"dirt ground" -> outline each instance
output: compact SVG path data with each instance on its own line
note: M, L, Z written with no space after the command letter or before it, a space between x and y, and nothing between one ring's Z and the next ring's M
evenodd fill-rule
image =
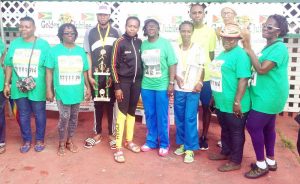
M126 163L122 164L116 163L113 159L113 151L109 148L107 136L107 128L104 129L104 140L92 149L85 149L83 145L85 138L92 135L93 117L93 113L79 113L79 123L75 138L75 142L80 148L78 153L67 152L66 156L60 157L56 154L58 143L57 123L58 113L47 111L46 148L43 152L37 153L32 149L26 154L19 153L19 148L22 142L18 125L13 117L7 117L7 150L5 154L0 155L0 184L16 184L20 183L27 184L102 184L110 183L137 184L159 183L164 184L177 184L181 183L190 184L250 184L254 183L275 184L299 184L300 180L298 175L300 172L300 159L296 154L296 149L291 150L285 147L283 143L291 143L295 145L298 126L294 121L292 117L284 116L278 116L277 121L277 129L276 156L278 164L278 170L275 172L271 172L266 176L255 180L251 180L244 178L243 174L250 169L249 164L255 160L255 156L249 136L246 132L246 139L243 162L240 170L227 173L222 173L217 171L217 167L226 161L212 161L208 160L208 152L217 152L220 150L216 144L219 137L220 128L214 116L212 120L208 138L210 149L207 151L197 151L195 154L195 162L191 164L187 164L183 163L183 157L172 154L176 147L175 140L175 126L171 126L170 132L171 146L171 151L169 155L165 157L158 156L158 150L154 150L146 153L133 153L125 149ZM141 145L144 143L146 132L146 126L141 123L141 118L137 118L137 122L135 128L135 142ZM284 137L285 142L280 139Z

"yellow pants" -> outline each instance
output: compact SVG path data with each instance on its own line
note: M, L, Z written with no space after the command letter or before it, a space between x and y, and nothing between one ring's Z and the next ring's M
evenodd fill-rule
M121 111L118 111L117 119L116 124L116 148L118 149L122 148L123 132L124 134L125 121L126 123L126 141L131 141L133 140L134 128L135 120L135 116L132 116L128 114L127 115L126 117Z

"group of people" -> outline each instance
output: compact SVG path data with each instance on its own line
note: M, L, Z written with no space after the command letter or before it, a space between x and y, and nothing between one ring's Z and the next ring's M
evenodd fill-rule
M23 141L20 151L24 154L31 149L32 139L30 120L31 114L34 114L36 124L35 151L40 152L46 147L44 143L46 122L45 103L56 99L59 112L58 130L59 138L58 155L64 155L66 150L77 153L78 149L73 140L78 121L79 104L84 99L101 99L107 97L108 101L94 100L95 113L95 135L86 139L84 147L91 148L102 141L102 120L104 109L106 109L108 122L109 143L112 149L116 149L113 156L116 162L121 163L125 162L123 146L134 153L145 152L158 148L158 155L163 156L168 155L170 146L168 113L170 97L174 96L174 108L176 128L176 141L178 148L173 152L177 155L184 155L184 163L194 162L194 150L208 150L207 136L211 113L211 105L214 104L221 129L221 152L209 155L210 160L229 160L217 169L222 172L240 169L242 161L246 127L251 137L257 161L251 165L251 170L244 175L248 178L257 178L277 169L277 165L274 155L276 114L282 111L288 95L288 79L287 75L288 51L282 39L288 33L288 24L285 17L272 14L262 26L262 35L268 43L258 56L253 51L250 40L250 33L248 29L241 29L234 19L236 12L228 7L221 9L224 25L221 29L216 31L204 24L205 8L202 4L196 3L190 6L189 14L192 21L184 21L179 26L180 37L174 49L169 40L160 36L160 23L154 19L146 19L142 29L146 38L143 42L137 35L141 25L140 21L135 15L127 18L123 35L109 24L111 11L108 5L100 4L97 14L98 24L87 31L84 40L84 49L75 44L78 33L74 24L67 23L60 26L57 34L61 43L51 48L45 40L34 36L35 24L33 19L29 17L21 18L19 29L21 36L12 41L5 58L5 78L2 70L0 70L1 111L0 142L1 151L5 150L5 126L4 105L5 97L15 100L19 109L20 125ZM141 147L133 142L136 107L141 94L146 118L147 133L145 143ZM28 78L30 76L34 78L35 88L22 92L17 84L20 79ZM202 135L198 135L198 110L200 100L203 112L203 124ZM224 50L218 55L214 56L217 39L221 39ZM123 144L124 125L126 124L126 139ZM18 70L22 66L25 70Z

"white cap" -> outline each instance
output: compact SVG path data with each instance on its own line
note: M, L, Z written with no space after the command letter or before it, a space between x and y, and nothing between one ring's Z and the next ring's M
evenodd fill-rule
M96 13L99 14L105 14L110 15L111 14L111 10L109 6L106 4L100 4L98 8Z

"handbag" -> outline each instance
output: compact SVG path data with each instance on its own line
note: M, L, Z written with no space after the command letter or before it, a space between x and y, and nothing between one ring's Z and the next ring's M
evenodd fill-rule
M19 76L16 71L14 67L14 72L15 72L18 78L17 82L16 83L17 88L22 92L25 93L29 91L34 89L36 86L36 84L33 77L31 76L29 76L30 66L31 60L33 53L34 47L36 42L36 38L35 38L31 51L31 52L28 65L27 77L23 78L19 77Z

